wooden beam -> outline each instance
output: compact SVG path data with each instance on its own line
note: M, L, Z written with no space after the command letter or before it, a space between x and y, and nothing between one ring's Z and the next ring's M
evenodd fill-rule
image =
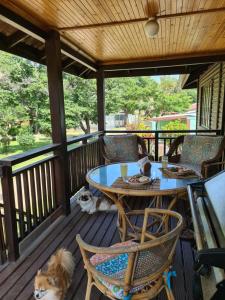
M20 16L16 14L2 5L0 5L0 20L1 20L6 23L29 35L38 40L42 42L45 42L46 34L46 32L45 32Z
M37 27L30 22L18 15L8 9L2 5L0 5L0 20L1 20L6 23L36 39L44 43L46 39L47 35L47 33L41 29ZM86 53L85 56L81 53L84 51L75 50L71 48L71 47L64 43L62 43L61 48L62 53L66 55L76 61L86 66L94 71L98 70L97 69L97 65L90 59L88 59Z
M69 58L67 59L66 60L62 62L62 69L64 70L68 68L74 64L75 62L75 61Z
M190 73L196 69L196 66L175 66L177 67L172 67L154 68L144 69L126 70L106 71L104 72L105 76L105 78L126 77L146 76L160 76L164 75L181 74L186 74ZM96 78L97 73L91 72L91 74L87 77L90 78Z
M62 205L64 212L66 215L70 213L69 185L69 175L66 133L64 99L63 82L61 60L61 46L59 33L55 31L51 31L48 35L46 42L46 60L47 64L48 84L50 103L51 118L52 130L52 137L53 143L58 143L62 146L54 152L58 159L56 162L54 170L54 176L55 178L57 191L56 192L58 205Z
M11 53L12 54L17 55L24 58L31 60L38 63L43 64L43 63L40 58L41 56L41 51L31 46L27 45L23 43L18 44L12 47L7 46L10 45L10 41L7 37L0 33L0 50Z
M57 29L60 31L67 31L82 30L95 28L104 27L109 27L123 25L147 21L150 17L142 17L144 18L139 18L127 20L115 21L101 23L97 23L84 25L76 25L67 27L63 27ZM205 10L192 11L180 13L163 15L156 15L157 20L163 19L167 19L184 17L188 16L204 14L215 13L224 13L225 11L225 7L220 7L222 8L205 9Z
M105 129L105 85L104 72L101 68L97 73L97 104L98 122L98 131L104 131Z
M71 48L67 45L65 43L61 43L61 52L68 57L69 57L74 60L90 69L94 71L97 71L98 67L97 64L80 54L79 52Z
M8 38L8 48L11 48L15 46L26 39L29 35L21 31L18 31L16 32L12 35L9 37Z
M103 70L106 71L120 70L143 69L169 67L196 65L206 64L218 62L225 61L225 52L223 53L216 53L208 55L204 55L194 56L179 57L166 59L161 59L149 60L137 62L133 62L110 64L106 64L102 65Z

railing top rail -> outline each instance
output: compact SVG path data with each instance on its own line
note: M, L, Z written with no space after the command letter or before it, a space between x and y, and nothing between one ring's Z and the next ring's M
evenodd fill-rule
M36 167L37 167L47 162L49 162L57 158L56 154L48 157L33 163L23 167L17 169L12 172L12 175L15 176L26 171L33 169Z
M105 130L105 133L219 133L222 131L218 130Z
M102 131L97 131L99 132L95 132L88 134L86 134L71 138L67 139L67 145L68 145L82 141L84 141L94 137L99 136L105 133Z
M6 158L0 160L0 166L12 166L20 163L47 153L58 149L60 146L60 144L51 144L42 147L30 150L20 154L10 156Z

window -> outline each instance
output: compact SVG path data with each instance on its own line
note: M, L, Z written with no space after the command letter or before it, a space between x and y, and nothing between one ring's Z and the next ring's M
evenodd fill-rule
M213 84L213 80L212 80L208 82L203 86L201 88L201 92L200 111L200 126L202 126L208 129L210 129L211 112L212 102Z

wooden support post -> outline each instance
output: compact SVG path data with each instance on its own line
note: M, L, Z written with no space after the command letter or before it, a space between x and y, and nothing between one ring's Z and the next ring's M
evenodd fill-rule
M2 193L4 208L5 219L5 223L6 239L8 247L8 260L11 261L15 261L19 256L19 248L18 235L16 221L16 212L15 207L14 190L13 186L12 167L10 166L2 166Z
M98 130L100 131L104 131L105 129L105 83L104 72L102 68L100 68L97 73L97 102L98 120Z
M48 36L46 40L46 60L47 64L48 84L50 103L51 120L52 128L52 137L53 143L60 143L61 147L53 153L58 156L55 166L55 177L56 187L57 203L63 207L64 212L66 215L70 213L69 185L69 176L68 159L66 137L65 113L64 104L63 80L62 73L61 56L60 37L59 32L52 30L54 31L49 32Z

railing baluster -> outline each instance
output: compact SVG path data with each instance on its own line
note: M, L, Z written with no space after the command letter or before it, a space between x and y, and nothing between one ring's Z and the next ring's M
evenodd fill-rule
M29 171L25 171L22 175L23 175L23 182L24 194L26 209L26 214L27 229L28 233L32 231L31 213L30 199L29 190L28 176L27 172Z
M23 202L22 191L21 178L21 174L20 174L16 176L16 184L17 192L18 208L19 222L20 234L20 238L23 239L25 235L25 229L24 216L25 210L24 212Z
M41 176L42 190L42 195L44 211L44 217L47 217L48 213L47 197L46 186L46 180L45 165L43 164L42 163L40 168L41 172Z
M33 167L30 171L30 182L31 198L32 207L33 221L34 227L37 227L38 222L37 215L37 204L36 200L35 185L34 171Z
M40 177L40 173L39 166L35 168L36 178L37 197L38 209L39 214L38 214L40 222L44 221L43 220L43 212L42 197L41 188Z
M46 168L47 184L47 198L49 213L53 212L52 211L52 200L51 185L50 167L50 165L49 167L50 162L47 162L46 164Z
M50 161L50 165L51 181L51 189L52 197L53 209L55 210L57 208L56 195L56 189L55 174L54 176L55 172L54 167L55 169L55 163L54 165L55 159L54 161Z

